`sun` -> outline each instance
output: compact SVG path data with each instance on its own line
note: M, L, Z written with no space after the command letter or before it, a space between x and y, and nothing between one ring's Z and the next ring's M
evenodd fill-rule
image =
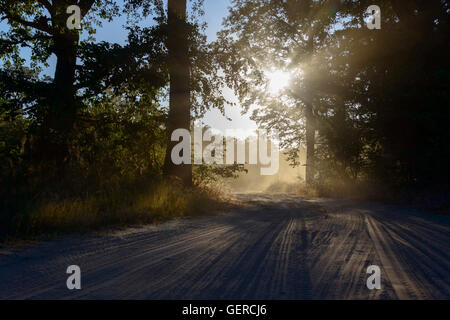
M291 74L287 72L281 70L278 70L274 71L270 71L265 73L266 76L269 81L268 88L269 92L272 94L277 94L281 92L282 90L288 86L291 80Z

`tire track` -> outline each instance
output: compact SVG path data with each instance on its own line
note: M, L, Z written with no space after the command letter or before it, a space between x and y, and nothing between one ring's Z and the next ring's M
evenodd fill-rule
M411 281L403 267L392 250L389 243L385 239L379 227L374 219L366 215L365 218L367 229L375 247L376 251L386 275L389 279L392 286L398 299L404 300L409 299L419 299L424 297L415 284L412 284Z
M83 237L79 239L69 238L33 246L26 250L10 256L0 256L0 298L22 299L278 299L411 299L450 298L450 218L432 216L404 207L357 203L349 200L307 199L289 195L243 194L236 197L243 203L241 207L225 215L180 221L164 225L114 232L108 235ZM82 271L82 291L68 291L65 285L67 265L78 264ZM369 290L366 286L366 269L371 263L382 267L382 290Z

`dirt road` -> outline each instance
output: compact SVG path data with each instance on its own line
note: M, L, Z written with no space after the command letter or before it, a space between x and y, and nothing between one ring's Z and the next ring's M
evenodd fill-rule
M203 299L450 299L450 218L424 213L413 208L360 203L338 200L308 199L282 194L240 194L235 197L243 202L240 208L220 215L166 223L161 225L130 229L100 236L71 237L30 246L19 250L0 250L0 299L7 299ZM81 290L69 291L66 286L68 265L78 265L81 269ZM378 265L381 269L381 290L368 290L366 268L371 265Z

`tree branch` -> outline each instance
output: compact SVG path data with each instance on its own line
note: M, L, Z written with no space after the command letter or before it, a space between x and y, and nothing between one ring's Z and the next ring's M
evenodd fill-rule
M53 16L55 12L53 5L47 0L37 0L37 2L44 6L51 15Z
M30 36L20 35L20 37L7 40L5 39L0 39L0 44L6 44L15 45L23 43L27 41L42 40L48 40L52 39L52 37L41 34L40 35L36 35Z
M89 11L92 7L95 2L95 0L80 0L79 3L79 4L81 11L81 16L84 17Z
M54 30L46 23L44 21L45 18L39 21L41 22L32 21L28 21L17 15L13 14L3 7L0 7L0 11L1 9L3 11L3 15L2 20L6 18L7 19L11 21L16 22L23 25L29 27L34 28L52 35L54 34Z

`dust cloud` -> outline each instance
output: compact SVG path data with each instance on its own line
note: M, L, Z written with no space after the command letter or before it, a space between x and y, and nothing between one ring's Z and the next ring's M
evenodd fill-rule
M304 165L306 157L305 150L301 148L298 161L303 165L292 167L289 162L285 153L280 149L279 169L278 173L274 175L268 176L261 175L260 169L262 165L244 165L248 172L242 172L237 179L225 179L225 188L231 192L289 192L292 186L301 183L305 177L305 167Z

